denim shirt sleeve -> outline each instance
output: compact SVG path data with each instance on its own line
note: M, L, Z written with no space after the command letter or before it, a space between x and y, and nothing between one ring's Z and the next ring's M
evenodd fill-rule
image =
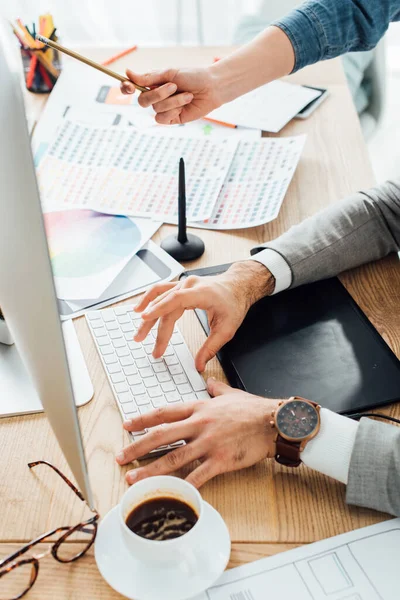
M308 0L273 24L283 30L289 38L293 46L295 54L295 64L293 73L307 65L338 56L349 52L371 50L383 36L387 29L390 22L400 20L400 0Z

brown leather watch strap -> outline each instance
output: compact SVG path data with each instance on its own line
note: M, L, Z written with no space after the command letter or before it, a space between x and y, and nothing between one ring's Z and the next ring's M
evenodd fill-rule
M297 467L301 464L300 453L300 447L301 443L291 442L278 435L276 441L276 453L275 458L277 462L286 466L291 467Z

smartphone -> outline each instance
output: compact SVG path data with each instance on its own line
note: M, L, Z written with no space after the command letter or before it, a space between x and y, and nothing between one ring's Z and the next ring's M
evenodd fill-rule
M318 91L319 95L315 98L302 109L294 118L299 119L305 119L309 117L314 111L325 99L328 95L328 91L326 88L322 88L310 86L302 85L304 87Z

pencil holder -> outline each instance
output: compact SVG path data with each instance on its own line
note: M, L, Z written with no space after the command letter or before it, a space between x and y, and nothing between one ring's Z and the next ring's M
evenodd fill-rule
M29 91L35 93L49 93L53 88L61 71L61 63L58 51L46 47L40 50L23 47L21 50L21 56L23 64L26 86Z
M0 343L2 343L8 345L12 345L14 342L11 334L8 328L2 313L1 308L0 310Z

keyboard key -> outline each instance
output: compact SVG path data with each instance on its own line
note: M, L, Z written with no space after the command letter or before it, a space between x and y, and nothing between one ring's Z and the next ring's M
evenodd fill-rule
M164 392L168 392L176 390L176 387L172 380L161 384L161 387Z
M100 313L96 311L91 311L87 313L87 316L90 321L98 320L98 319L102 320L101 317Z
M133 336L133 332L128 332L123 334L125 339L125 340L129 342L132 341Z
M132 332L134 331L134 327L132 323L130 321L129 323L123 324L121 327L122 332L126 333L127 332Z
M148 367L141 368L139 369L139 373L142 378L151 377L153 376L153 372L152 368L148 366Z
M136 361L136 365L139 369L141 368L148 367L149 365L148 359L146 357L144 358L138 358Z
M129 316L125 314L126 315L118 316L118 322L121 324L119 325L130 323L131 321Z
M148 395L145 393L146 394L142 394L135 396L135 401L138 406L140 406L149 405L149 404L151 401Z
M171 377L169 373L167 372L160 372L162 373L157 373L157 378L160 383L166 382L171 380Z
M141 406L139 407L139 411L141 415L151 412L154 410L152 405L150 404L151 405Z
M185 345L177 345L174 347L177 356L186 374L191 385L196 392L206 389L206 386L204 380L194 367L193 358L189 351Z
M125 356L120 359L120 364L125 367L126 366L133 366L134 370L134 373L136 373L136 369L134 366L134 361L129 352L129 356ZM127 373L130 374L134 374L132 373Z
M163 362L159 362L161 363L157 363L153 364L153 368L154 372L158 373L165 372L168 370Z
M124 392L128 392L129 390L128 386L127 386L126 382L120 382L122 383L116 383L114 386L115 389L118 395Z
M174 354L174 349L170 346L168 346L164 353L164 357L171 356L175 355Z
M165 359L165 363L169 366L179 364L179 361L175 355L174 353L172 356L166 356Z
M187 383L187 379L185 375L182 373L183 374L174 375L173 378L175 384L182 384Z
M171 338L170 343L172 343L172 345L183 344L184 342L182 335L178 332L174 332Z
M95 329L94 328L94 333L96 337L105 336L107 335L107 332L105 328L104 327L100 327Z
M119 316L124 315L128 312L129 308L130 307L124 306L120 306L122 307L115 307L114 310L115 314Z
M119 329L119 325L118 325L117 321L111 321L107 323L106 322L106 327L108 331L116 330Z
M180 400L181 400L181 395L175 390L176 391L167 392L165 395L166 398L168 402L176 402Z
M128 384L131 386L139 385L143 382L142 381L141 377L137 374L134 374L127 377Z
M143 345L154 345L154 339L150 332L142 342Z
M146 388L154 387L154 386L158 385L158 382L156 377L152 376L153 377L148 377L144 379L144 384Z
M114 363L115 363L118 361L117 356L113 353L103 357L103 360L107 366L108 365Z
M101 311L101 314L104 322L113 322L116 320L115 317L114 311L111 309L106 309Z
M121 358L122 357L130 356L130 352L128 348L125 346L126 347L118 348L116 351L117 356Z
M157 363L161 363L163 362L163 358L162 357L158 358L152 357L154 356L149 356L148 358L149 360L152 364Z
M102 319L98 319L100 320L92 321L91 320L90 324L93 330L104 327L104 323L103 323Z
M111 381L115 384L116 384L127 381L126 380L124 374L121 372L110 375L112 376L111 377Z
M139 328L142 322L141 318L137 317L135 318L133 318L133 323L137 329L138 328Z
M121 404L123 404L129 402L133 402L133 397L129 390L128 392L124 392L118 395L118 399Z
M160 387L157 385L158 386L148 388L147 392L151 398L153 398L162 395L162 391Z
M114 355L114 350L112 346L110 345L106 345L108 346L102 346L100 349L102 355L110 355L110 354Z
M122 409L125 415L130 417L134 417L138 416L138 410L133 401L132 399L129 403L122 404Z
M182 385L178 385L177 387L180 394L186 394L192 392L192 389L190 385L188 384L184 384Z
M210 397L207 391L205 390L203 391L197 392L196 395L198 400L204 400L210 399Z
M128 344L129 348L133 351L134 350L142 350L142 347L140 343L136 342L132 339L131 340ZM133 338L133 335L132 336Z
M184 403L189 402L195 401L199 398L197 398L195 393L192 393L188 394L184 394L181 396Z
M144 394L146 390L145 389L144 385L141 383L130 386L132 387L131 388L131 391L134 396Z
M132 351L132 355L135 359L136 360L147 357L143 349L141 347L138 349L133 349Z
M124 337L119 329L116 329L111 331L110 330L109 335L110 339L116 339Z
M96 342L98 345L99 346L104 346L109 344L110 342L108 336L102 336L97 338L96 337Z
M173 375L182 374L183 372L182 366L179 364L175 365L173 365L169 366L169 372Z
M163 396L158 396L156 397L151 399L152 404L154 408L157 408L163 406L167 404L167 401L165 397Z
M118 363L114 363L106 367L109 374L113 374L121 372L121 367Z
M147 355L151 355L153 351L153 347L152 345L148 345L144 347L144 349Z
M122 338L118 338L120 339L116 339L112 340L113 345L115 348L119 348L126 347L126 341Z
M127 376L131 375L135 375L137 372L137 370L135 366L134 365L130 365L130 366L123 367L124 374ZM122 365L122 360L121 363Z

